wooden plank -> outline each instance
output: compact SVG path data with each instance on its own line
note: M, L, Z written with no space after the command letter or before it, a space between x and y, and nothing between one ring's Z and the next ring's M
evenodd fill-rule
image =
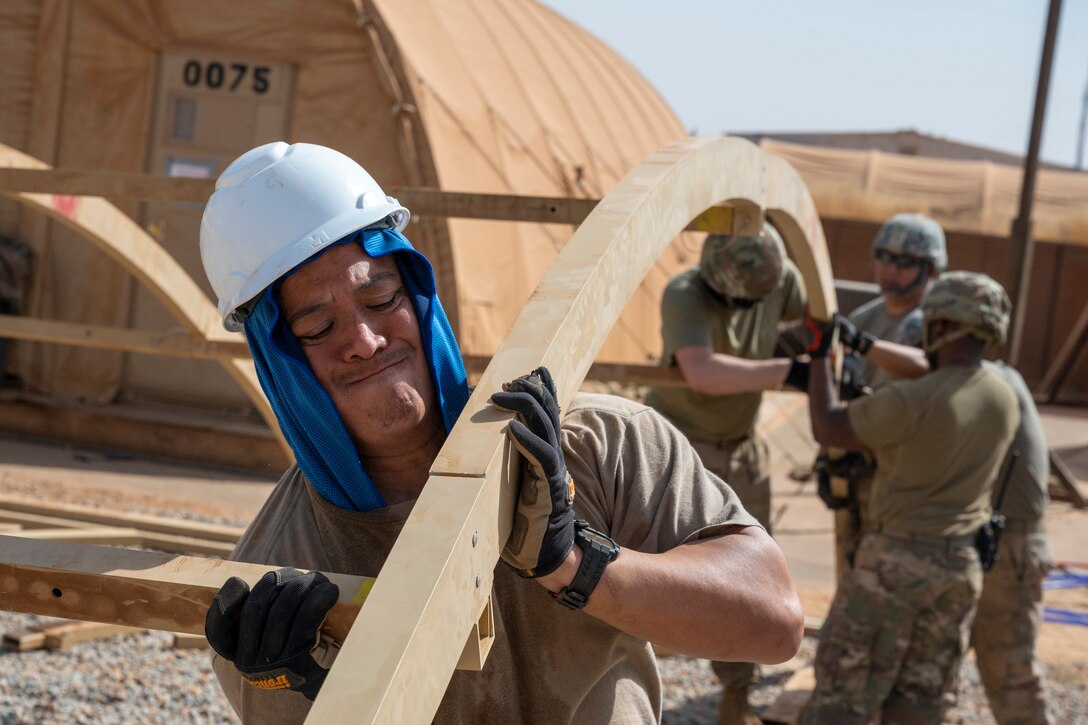
M152 174L59 169L0 167L0 192L104 197L109 199L166 202L206 203L215 187L213 179L194 179ZM461 218L579 225L589 214L600 200L572 197L546 197L447 191L415 187L391 187L386 190L419 217ZM728 205L709 209L692 221L686 228L694 231L731 233L734 225L733 211Z
M231 333L237 340L207 340L195 334L178 329L160 332L59 321L10 315L0 315L0 337L70 345L74 346L191 358L219 360L233 358L250 358L249 348L241 333Z
M19 512L88 524L124 527L129 527L150 533L156 533L231 543L236 543L244 531L242 527L229 526L131 513L126 513L62 504L49 504L0 494L0 517L5 512Z
M804 709L810 699L815 686L815 678L813 666L809 665L795 672L786 683L778 698L760 714L760 719L765 723L774 723L782 725L795 725L799 722Z
M35 629L29 629L5 633L0 644L5 649L19 651L25 651L39 649L43 647L45 643L45 634L39 630Z
M1047 369L1037 389L1044 403L1053 403L1063 389L1072 373L1076 363L1083 353L1088 337L1088 305L1082 311L1069 335Z
M1076 509L1085 509L1088 504L1078 488L1076 477L1056 452L1052 448L1049 452L1049 461L1052 474L1056 478L1065 494L1063 499L1071 503Z
M235 547L233 543L142 531L134 528L109 527L48 528L26 529L8 532L12 536L37 540L64 541L76 543L131 547L144 547L164 552L225 558L229 557Z
M173 649L209 649L210 646L205 636L201 635L181 633L174 633Z
M61 517L48 516L18 511L6 510L0 503L0 521L20 526L25 529L60 528L89 528L97 525L93 523Z
M219 359L235 357L250 358L250 350L240 333L236 342L209 341L192 334L178 330L159 332L57 321L0 314L0 337L149 354L206 359ZM587 379L649 385L682 386L687 384L677 369L651 365L598 362L592 365L586 375ZM491 360L491 356L467 355L464 359L467 371L474 374L481 374Z
M488 406L487 398L505 382L542 364L550 368L556 381L560 406L566 408L626 301L670 241L700 213L723 200L747 200L764 209L780 231L808 286L813 314L826 319L835 308L833 281L818 215L799 177L786 162L768 157L743 140L686 138L667 146L631 171L594 209L571 238L521 312L480 381L432 467L432 472L309 714L307 722L429 722L434 715L470 630L475 626L490 589L501 546L510 531L517 469L503 430L510 417Z
M657 365L644 365L620 363L594 362L590 367L585 377L586 380L611 381L629 384L656 385L673 387L686 386L686 382L677 368L668 368ZM470 374L481 375L493 358L489 356L467 355L463 359L467 370Z
M139 537L139 545L143 547L171 553L228 558L235 547L235 543L211 540L194 537L159 533L137 530Z
M203 634L205 615L216 593L229 576L239 576L253 586L272 566L141 551L0 536L0 608L12 611L193 634ZM360 609L356 597L364 598L373 579L326 572L327 577L340 587L340 596L322 630L341 642Z
M127 634L132 634L146 632L146 629L94 622L80 621L51 626L40 630L44 636L44 647L50 649L66 649L77 643Z
M130 528L108 527L91 527L89 528L45 528L13 532L8 536L41 541L62 541L75 543L117 546L139 546L142 538L137 530Z

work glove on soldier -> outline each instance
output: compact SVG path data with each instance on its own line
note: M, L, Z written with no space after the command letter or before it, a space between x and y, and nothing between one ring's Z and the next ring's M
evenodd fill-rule
M513 529L501 555L502 559L520 575L529 579L548 575L563 563L572 549L574 541L573 512L574 485L566 469L561 443L559 410L553 381L547 369L542 367L505 385L504 391L493 394L490 400L495 406L515 413L517 418L509 423L507 434L524 458L521 487L514 517Z
M809 383L811 363L800 361L795 359L791 361L784 383L786 385L807 393Z
M833 321L818 321L806 314L804 321L805 352L814 360L827 357L834 337L835 325Z
M282 568L263 575L251 592L247 583L238 577L230 577L216 595L206 616L205 633L210 646L222 657L232 662L248 683L262 689L288 689L298 691L313 701L328 672L314 657L327 652L329 647L320 640L320 627L339 596L339 588L319 572L304 573L292 568Z
M861 331L850 319L839 313L835 313L833 321L839 333L840 340L847 349L853 351L862 356L867 355L877 338L870 333Z

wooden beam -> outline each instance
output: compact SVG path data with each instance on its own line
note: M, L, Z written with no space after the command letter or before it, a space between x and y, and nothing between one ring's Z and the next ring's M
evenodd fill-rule
M0 535L0 608L11 611L203 635L205 615L216 593L229 576L239 576L253 586L272 566L51 541L39 541ZM373 579L327 572L327 576L340 587L340 599L326 621L323 631L342 642Z
M675 368L668 368L656 365L643 365L620 363L595 362L590 367L585 377L586 380L611 381L632 384L680 387L688 385L679 370ZM466 370L471 374L477 375L482 374L492 359L491 356L467 355L463 357Z
M0 192L104 197L109 199L165 202L206 203L214 189L215 180L185 178L154 174L35 168L0 168ZM415 187L392 187L386 190L419 217L460 218L579 225L588 215L600 200L572 197L545 197L446 191ZM693 231L731 233L734 227L733 211L728 205L708 209L685 227Z
M44 636L43 646L48 649L66 649L77 643L128 634L144 633L147 629L129 627L118 625L82 621L55 625L41 629Z
M1074 508L1081 509L1088 507L1088 503L1078 488L1076 477L1056 452L1052 448L1049 452L1049 461L1052 474L1058 481L1065 494L1065 499L1073 504Z
M240 333L232 333L238 339L212 341L181 329L158 332L115 327L58 321L36 318L0 314L0 337L129 352L215 360L250 357L249 347Z
M509 532L516 486L517 456L512 454L503 430L510 416L496 412L486 401L501 384L542 364L550 368L557 383L559 404L564 410L585 376L599 348L631 294L670 241L704 210L724 200L747 200L765 211L781 232L808 285L812 314L826 319L835 308L833 281L820 222L802 181L786 162L766 156L750 143L737 139L684 138L665 148L631 171L594 209L565 246L521 312L480 381L432 467L432 472L309 714L307 722L429 722L436 711L469 631L477 622L490 590L501 547Z
M1037 396L1041 398L1041 402L1050 403L1054 402L1067 382L1088 341L1088 306L1084 307L1070 333L1047 369L1037 389Z
M17 512L48 517L52 520L70 520L72 526L100 525L132 528L147 532L223 542L235 543L245 531L242 527L230 526L132 513L127 513L63 504L48 504L0 494L0 517L4 517L4 512ZM16 519L20 522L31 519Z
M787 681L777 699L761 713L760 718L764 723L774 723L782 725L795 725L799 722L805 707L810 699L815 686L814 668L810 665L797 670Z
M159 332L65 322L0 314L0 337L149 354L208 359L249 358L251 354L243 336L239 333L237 341L209 341L182 330ZM586 376L587 379L649 385L685 386L686 382L678 369L658 366L603 362L592 364ZM468 372L480 375L491 360L491 356L467 355L463 358Z

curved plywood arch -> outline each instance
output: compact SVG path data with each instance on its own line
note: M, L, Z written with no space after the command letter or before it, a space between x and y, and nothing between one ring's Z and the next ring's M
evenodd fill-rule
M543 364L554 373L562 408L569 403L625 303L671 240L698 214L724 199L743 200L764 210L779 228L810 289L810 308L816 317L828 317L837 307L827 251L816 209L802 181L789 165L770 158L751 143L737 139L686 138L669 145L632 170L600 203L573 235L519 315L482 378L434 464L430 478L375 583L309 715L307 722L430 722L468 637L478 627L490 593L493 573L512 521L516 463L503 431L510 416L499 414L486 402L502 383Z
M46 214L86 239L118 263L148 289L185 328L209 343L238 342L241 336L223 330L216 308L183 268L150 236L128 216L102 198L29 193L6 193L10 198ZM242 388L274 433L279 434L278 422L260 387L251 359L224 359L219 362ZM0 166L12 168L49 169L48 165L16 149L0 144Z

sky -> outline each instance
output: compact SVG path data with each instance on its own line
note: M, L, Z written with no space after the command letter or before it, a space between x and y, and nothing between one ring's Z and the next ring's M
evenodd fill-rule
M688 130L703 135L765 131L891 131L907 129L1021 155L1027 151L1049 0L694 0L605 2L601 0L540 0L590 31L634 65L666 99ZM1051 162L1074 167L1088 70L1088 0L1063 0L1040 155ZM1083 162L1088 167L1088 141Z

